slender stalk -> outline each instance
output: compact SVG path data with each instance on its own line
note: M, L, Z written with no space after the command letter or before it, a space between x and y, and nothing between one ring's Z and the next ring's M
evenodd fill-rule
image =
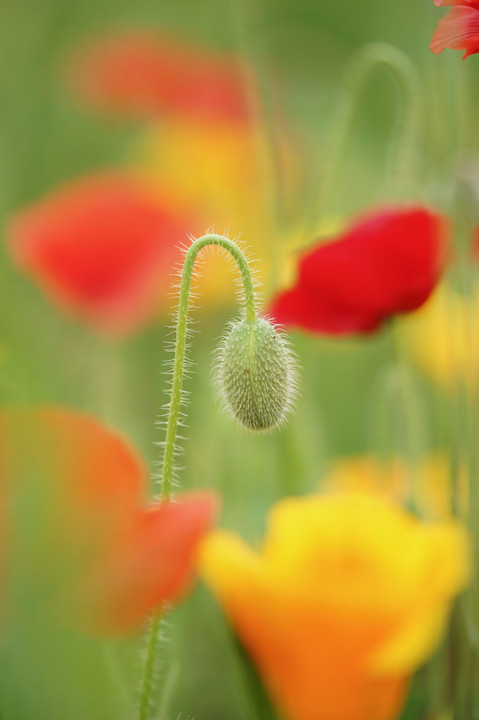
M150 626L149 635L144 666L138 713L138 720L149 720L152 704L152 700L155 694L156 674L156 661L162 617L161 612L157 612L152 618Z
M254 287L250 269L242 252L234 242L221 235L208 234L194 241L186 255L182 275L177 315L177 320L173 377L164 451L161 492L162 499L168 499L172 490L175 449L181 402L187 339L188 309L193 268L197 255L207 245L217 245L228 251L236 261L241 272L244 291L244 300L246 319L252 322L256 319L256 311Z
M420 86L417 72L413 64L405 54L393 46L381 43L372 43L361 48L349 62L339 94L338 104L333 118L324 169L314 201L312 225L325 213L329 211L329 204L334 191L348 150L351 144L359 113L363 93L373 71L382 66L391 72L398 82L403 101L402 125L396 147L393 173L399 185L407 186L414 172L416 141L421 118L422 106Z
M239 247L231 240L221 235L207 234L195 240L186 253L181 280L176 325L175 354L173 368L173 376L164 449L161 488L161 499L166 502L170 499L173 485L174 463L181 402L186 353L188 322L188 310L194 263L200 251L206 246L217 245L230 253L237 263L240 270L243 284L245 319L252 323L256 318L256 303L253 279L247 261ZM152 617L142 680L138 713L138 720L147 720L151 717L152 701L158 694L158 680L155 668L160 635L162 613L160 611Z

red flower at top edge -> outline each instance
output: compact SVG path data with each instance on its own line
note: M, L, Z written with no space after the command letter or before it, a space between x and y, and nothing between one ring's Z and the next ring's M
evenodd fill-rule
M197 545L212 524L217 504L215 496L208 492L185 494L177 502L147 503L147 476L143 463L124 440L92 418L62 409L0 411L0 508L2 516L0 547L2 574L2 600L8 593L12 572L25 587L25 591L35 593L47 602L51 612L62 621L100 635L127 632L136 629L149 614L166 603L176 602L187 590L191 582Z
M274 298L268 312L278 322L288 327L296 327L315 332L336 335L374 332L390 316L415 310L427 299L440 277L446 257L444 220L422 207L401 208L381 210L360 219L332 242L316 245L299 259L296 285L290 289L280 293Z
M105 172L86 176L65 184L34 204L17 212L10 221L6 232L8 246L19 267L35 279L53 300L71 314L82 319L104 333L115 335L125 334L144 322L161 307L165 307L170 285L171 268L179 258L178 246L184 242L190 227L185 218L172 213L170 207L150 195L142 185L127 174Z
M89 104L102 110L142 117L158 116L163 113L180 113L205 118L244 122L249 118L249 113L244 87L238 65L228 56L203 49L158 32L145 30L134 30L99 38L85 45L78 53L73 65L71 81L78 94Z
M445 48L464 50L463 60L471 55L479 52L479 0L433 0L437 6L453 6L449 13L439 21L430 46L432 51L437 54L441 53Z

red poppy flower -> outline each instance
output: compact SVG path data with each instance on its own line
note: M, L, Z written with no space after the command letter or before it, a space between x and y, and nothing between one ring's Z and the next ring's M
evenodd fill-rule
M244 88L239 69L232 59L222 54L204 50L158 32L143 30L136 30L99 38L82 48L75 60L72 75L72 84L79 95L89 104L100 109L141 117L150 117L165 113L189 114L201 118L246 121L249 115Z
M190 585L197 544L212 523L216 502L214 496L207 492L185 495L177 502L146 504L147 474L141 461L123 439L89 417L58 409L4 411L0 413L0 486L2 498L2 554L6 567L2 584L8 593L10 575L28 579L28 589L47 599L51 610L69 621L100 634L128 631L135 628L153 610L178 599Z
M13 256L20 267L35 279L51 298L71 314L110 334L121 334L135 328L166 303L172 265L179 259L178 245L185 240L189 227L185 218L175 215L169 207L164 207L132 177L118 173L103 173L84 177L66 184L38 202L18 212L12 219L7 229L7 240Z
M316 245L299 259L297 283L290 289L280 293L274 298L269 312L276 321L287 326L301 328L315 332L335 334L374 332L389 316L414 310L424 303L438 281L445 262L445 244L443 220L422 207L403 208L378 211L360 219L332 242Z
M444 17L439 22L430 45L432 51L437 54L441 53L445 48L464 50L463 60L470 55L479 52L479 0L433 0L437 6L453 6L450 12Z

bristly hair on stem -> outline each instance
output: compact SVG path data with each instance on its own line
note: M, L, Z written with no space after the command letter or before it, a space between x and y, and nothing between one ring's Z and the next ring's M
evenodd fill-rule
M243 319L230 322L226 331L214 355L213 380L219 402L224 411L246 429L260 432L273 430L283 426L294 406L298 391L298 363L287 336L267 318L257 318L253 324Z
M166 669L161 661L161 656L158 651L161 645L168 641L165 631L166 622L163 614L157 613L151 620L149 631L144 650L143 673L139 690L138 716L138 720L147 720L153 717L158 707L159 702L158 693L154 692L154 689L159 686L166 672Z
M294 361L286 339L278 333L269 319L258 317L256 286L248 261L237 243L226 236L209 233L197 239L191 238L191 244L186 248L179 289L178 305L174 321L174 340L170 341L167 349L174 353L173 361L169 365L169 401L164 405L166 430L163 444L163 459L159 476L161 484L160 500L170 501L173 489L177 483L178 429L185 424L185 414L182 409L188 400L188 394L183 388L184 376L191 366L187 356L190 333L189 307L195 263L199 254L204 248L219 247L230 255L240 270L241 278L241 320L233 325L223 348L221 376L224 380L224 386L236 388L229 405L238 420L251 429L264 430L282 424L291 406L295 384ZM144 666L137 720L150 720L159 695L156 669L162 615L160 611L152 619ZM240 346L242 360L238 363L234 356L237 341Z
M195 296L192 287L195 276L195 268L199 253L216 248L222 250L230 256L241 272L237 283L240 306L245 317L252 323L257 317L257 283L243 251L237 243L226 236L209 233L197 239L192 238L189 246L185 248L184 263L181 272L177 310L173 317L174 340L170 342L167 349L174 353L174 358L168 371L168 378L170 401L164 405L164 418L159 421L159 425L166 428L165 439L162 444L163 448L163 459L158 477L161 483L161 498L170 497L173 488L178 485L177 470L177 459L182 450L178 445L178 427L185 427L186 416L183 410L188 401L188 394L183 387L183 381L193 365L187 356L190 346L190 340L192 332L189 310L191 298Z

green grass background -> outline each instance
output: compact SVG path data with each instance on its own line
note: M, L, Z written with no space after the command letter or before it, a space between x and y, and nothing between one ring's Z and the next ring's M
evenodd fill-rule
M186 385L192 394L182 487L215 487L223 496L222 524L234 528L254 542L262 535L267 508L282 495L314 490L332 457L380 449L415 437L426 449L439 445L451 431L443 400L415 373L415 408L403 410L385 388L394 353L390 329L368 339L334 342L295 334L293 340L302 368L301 392L296 412L288 427L277 435L247 435L219 413L210 384L211 353L231 313L223 308L205 311L196 309L200 333L193 338L192 357L198 366ZM213 48L237 50L237 30L231 4L222 0L163 2L159 0L2 0L0 7L0 218L2 228L15 208L34 199L58 183L96 168L127 163L140 129L136 123L127 125L78 109L66 91L61 75L72 46L89 34L132 25L161 27ZM398 2L343 0L236 0L252 44L268 77L272 67L282 83L284 106L305 149L305 173L313 182L320 170L338 84L349 57L362 44L372 41L390 42L406 52L417 65L423 84L425 111L418 160L422 170L410 197L438 199L447 191L453 161L460 149L477 150L476 114L479 61L474 57L464 66L457 52L434 57L427 46L441 11L429 0L404 0ZM159 457L154 442L162 438L153 423L165 398L163 367L166 329L160 322L123 343L110 345L56 311L32 283L13 269L2 242L0 249L0 404L59 404L96 414L131 438L150 464ZM128 716L125 686L138 675L137 646L134 641L99 645L80 638L58 636L33 622L16 640L14 658L0 649L1 691L5 720L20 718L120 720ZM173 695L170 716L203 720L253 720L234 648L216 605L200 586L186 603L171 615L170 642L164 651L169 663L180 662L181 674ZM386 149L395 115L396 92L386 74L378 73L366 94L355 139L331 213L347 214L379 202L386 170ZM427 681L421 677L405 715L409 719L432 717L424 708ZM296 207L292 219L300 222L302 209Z

